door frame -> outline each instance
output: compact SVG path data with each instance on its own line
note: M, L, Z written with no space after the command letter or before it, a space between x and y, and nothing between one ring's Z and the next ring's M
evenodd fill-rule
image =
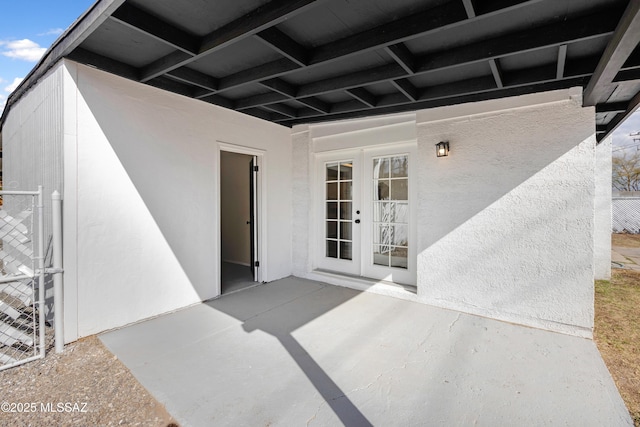
M258 232L256 237L257 239L257 258L260 264L257 270L257 276L254 282L261 283L266 280L268 264L267 258L268 252L266 249L267 245L267 239L266 226L267 222L266 207L267 203L266 178L267 160L266 151L216 140L216 169L215 178L216 182L215 186L217 193L216 197L217 201L217 206L215 214L215 221L217 234L216 239L217 243L216 258L215 264L217 268L215 283L215 297L221 296L221 276L222 264L221 255L222 255L221 228L221 151L230 152L252 156L256 156L257 160L258 172L258 184L255 189L256 195L256 216Z
M321 190L325 184L322 178L324 172L323 167L325 162L339 161L336 159L358 156L359 162L361 166L359 179L361 186L359 203L363 213L360 217L363 221L361 230L370 225L370 220L367 216L367 211L364 204L369 202L364 199L368 193L364 186L368 185L367 177L370 175L365 172L367 160L373 157L386 156L390 153L409 155L409 198L410 202L409 217L409 235L417 236L417 209L418 153L416 140L405 140L392 143L374 145L311 153L310 158L312 179L311 180L312 189L310 221L310 234L309 247L311 258L311 272L324 269L319 260L324 253L320 240L324 242L324 216L320 214L324 201L320 198L325 192ZM416 286L417 268L417 244L416 237L409 243L408 260L408 279L398 283L402 285ZM347 273L329 270L333 273L365 279L381 280L379 277L369 277L365 275L365 263L371 259L363 253L369 249L364 247L368 239L360 236L360 249L361 255L358 261L359 274L354 276Z

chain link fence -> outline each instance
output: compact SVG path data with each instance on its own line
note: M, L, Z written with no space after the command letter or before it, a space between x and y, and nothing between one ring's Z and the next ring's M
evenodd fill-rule
M640 197L612 197L612 232L624 232L636 234L640 233Z
M42 230L41 206L42 196L40 192L8 191L0 192L1 205L0 210L0 370L21 364L44 356L45 347L44 314L42 304L44 292L42 288L44 284L43 257L39 231Z

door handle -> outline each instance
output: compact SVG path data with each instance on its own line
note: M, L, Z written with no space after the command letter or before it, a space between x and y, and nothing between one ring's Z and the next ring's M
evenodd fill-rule
M355 222L357 224L361 223L360 222L360 219L356 219Z

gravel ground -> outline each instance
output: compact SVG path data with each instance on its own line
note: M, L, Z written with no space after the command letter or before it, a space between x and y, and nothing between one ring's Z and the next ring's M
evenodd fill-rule
M1 407L0 416L0 426L152 426L173 427L178 425L161 404L154 399L137 381L123 364L103 346L97 337L93 336L67 345L63 354L56 354L51 350L46 358L0 372Z

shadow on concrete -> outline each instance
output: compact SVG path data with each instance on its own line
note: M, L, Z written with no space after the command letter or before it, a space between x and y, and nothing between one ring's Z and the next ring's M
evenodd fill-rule
M234 301L224 297L205 303L210 307L227 314L241 321L243 330L248 333L256 331L261 331L275 337L308 379L342 423L347 426L369 426L373 425L352 402L347 395L310 355L291 333L327 313L357 296L360 292L345 290L345 292L334 293L331 298L313 298L312 294L305 294L306 299L311 296L314 303L310 305L290 304L293 300L284 302L279 306L268 308L262 305L266 302L271 306L268 296L265 301L257 301L248 294L238 294ZM292 309L286 313L275 310L285 304ZM308 283L313 283L302 279L295 279Z

